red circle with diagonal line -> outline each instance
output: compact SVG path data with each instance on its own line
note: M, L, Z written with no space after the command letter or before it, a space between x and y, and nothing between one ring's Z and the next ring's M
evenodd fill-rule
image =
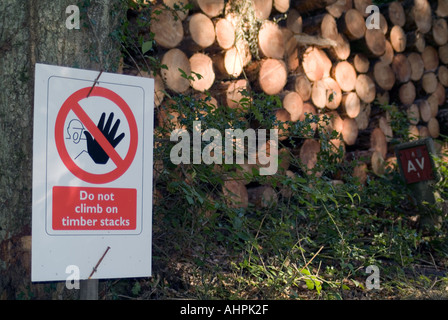
M83 181L96 184L101 184L110 182L115 180L124 174L130 166L136 154L138 142L138 131L136 122L133 114L127 103L116 93L108 89L100 87L94 87L89 96L96 96L105 98L111 101L121 109L125 116L130 129L130 145L126 155L123 159L113 147L78 103L87 96L92 87L86 87L75 92L64 102L57 116L55 126L55 141L57 149L61 159L70 172ZM78 166L71 158L66 148L64 138L64 126L67 116L70 111L74 112L86 129L99 144L117 167L113 170L107 173L97 174L88 172Z

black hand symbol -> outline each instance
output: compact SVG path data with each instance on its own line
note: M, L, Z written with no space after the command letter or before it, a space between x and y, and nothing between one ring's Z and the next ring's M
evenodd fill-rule
M125 133L121 133L118 137L115 138L120 122L118 118L111 130L110 128L113 120L114 114L113 111L109 116L106 124L104 125L105 118L106 114L103 112L97 126L99 130L103 133L104 137L109 141L113 148L115 148L125 136ZM84 131L87 141L87 149L88 153L94 162L98 164L106 164L110 157L107 154L95 139L91 135L88 131Z

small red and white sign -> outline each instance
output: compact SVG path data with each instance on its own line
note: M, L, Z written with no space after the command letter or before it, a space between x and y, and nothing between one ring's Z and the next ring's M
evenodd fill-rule
M404 176L405 179L408 184L423 181L430 180L434 179L432 164L427 146L424 144L422 145L414 146L410 148L398 150L399 159Z
M151 274L153 114L154 84L153 79L46 65L36 64L35 87L33 161L32 281L66 280L66 266L76 265L81 273L81 279L87 278L105 249L110 248L92 278L106 278L147 276Z

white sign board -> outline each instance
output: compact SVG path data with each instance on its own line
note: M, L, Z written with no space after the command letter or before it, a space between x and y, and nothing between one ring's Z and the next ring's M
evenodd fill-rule
M33 160L32 241L32 281L58 281L67 279L66 269L71 265L79 268L80 279L138 277L151 276L153 132L153 115L154 83L153 79L98 72L40 64L36 64L34 115Z

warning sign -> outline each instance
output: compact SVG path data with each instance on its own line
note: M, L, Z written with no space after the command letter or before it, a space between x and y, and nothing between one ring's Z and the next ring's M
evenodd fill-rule
M117 131L121 122L118 118L113 125L114 117L114 112L110 111L107 121L105 121L106 113L103 112L97 126L78 102L85 98L92 88L86 87L72 94L64 103L59 111L55 126L55 140L58 152L62 160L68 169L76 176L84 181L97 184L109 182L114 180L121 176L129 167L134 159L138 143L138 132L135 119L130 108L122 98L112 91L105 88L98 87L94 87L89 97L97 96L102 97L118 107L124 115L124 119L128 125L128 134L123 132L117 136ZM81 154L85 151L96 165L91 166L95 172L97 166L106 164L111 159L115 165L115 168L109 172L97 174L99 173L89 172L78 165L75 161ZM78 139L84 139L86 146L86 150L82 150L80 154L74 154L70 155L66 144L70 143L71 136L70 131L73 131L73 138ZM125 136L129 136L129 148L124 157L120 156L115 149ZM74 113L75 118L68 117L70 113Z
M36 64L36 80L34 112L33 168L32 281L66 280L66 267L73 264L80 268L82 280L89 276L101 253L110 248L92 278L104 278L149 276L151 271L152 179L153 115L154 83L152 79L46 65Z

